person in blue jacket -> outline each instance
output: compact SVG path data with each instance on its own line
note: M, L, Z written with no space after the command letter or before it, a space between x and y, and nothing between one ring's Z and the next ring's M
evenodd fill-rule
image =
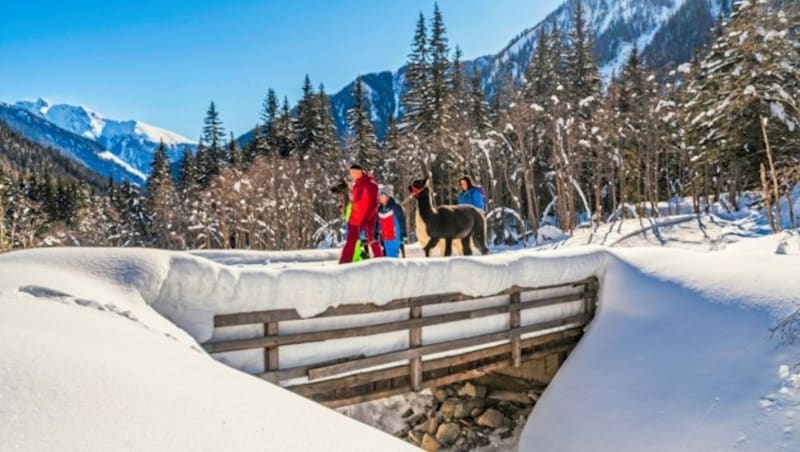
M459 180L460 192L458 196L458 204L471 205L483 211L486 209L486 197L485 192L482 187L475 184L473 179L469 176L464 176Z
M384 247L384 256L390 258L396 258L400 257L402 248L406 237L406 227L405 214L401 206L393 197L393 192L391 186L382 186L380 190L378 213L378 224L379 234Z

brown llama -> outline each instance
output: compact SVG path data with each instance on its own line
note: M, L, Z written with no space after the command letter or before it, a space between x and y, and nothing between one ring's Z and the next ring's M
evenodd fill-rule
M409 189L411 195L417 200L419 214L425 226L425 231L430 238L424 245L425 256L430 257L430 252L441 240L445 240L445 256L451 256L453 240L460 239L465 256L472 255L472 250L471 246L473 241L483 254L488 254L488 248L486 244L486 221L482 212L473 206L465 205L434 207L427 178L420 180L413 181Z

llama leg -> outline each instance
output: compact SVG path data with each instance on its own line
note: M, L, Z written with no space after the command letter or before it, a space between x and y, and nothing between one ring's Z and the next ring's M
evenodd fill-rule
M488 255L489 251L486 242L486 222L481 218L482 221L477 222L472 232L472 237L477 247L483 255Z
M426 257L430 257L430 250L437 246L439 239L437 238L431 238L427 244L424 248L425 254Z
M445 256L452 256L452 243L453 239L449 238L448 238L446 239L445 240Z
M468 256L472 255L471 244L472 237L470 236L469 236L462 239L461 240L462 247L464 256Z

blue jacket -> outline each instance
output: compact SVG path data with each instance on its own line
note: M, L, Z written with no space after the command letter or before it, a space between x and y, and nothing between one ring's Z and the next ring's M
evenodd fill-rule
M458 204L463 205L470 205L474 206L479 209L485 210L485 203L484 196L481 190L477 187L472 187L464 191L461 192L458 197Z

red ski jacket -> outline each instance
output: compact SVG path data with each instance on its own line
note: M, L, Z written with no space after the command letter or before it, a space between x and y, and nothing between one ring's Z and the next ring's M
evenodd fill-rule
M357 180L351 192L352 209L349 221L350 225L363 226L368 220L374 224L377 220L378 192L379 188L372 176L366 173L362 177Z

